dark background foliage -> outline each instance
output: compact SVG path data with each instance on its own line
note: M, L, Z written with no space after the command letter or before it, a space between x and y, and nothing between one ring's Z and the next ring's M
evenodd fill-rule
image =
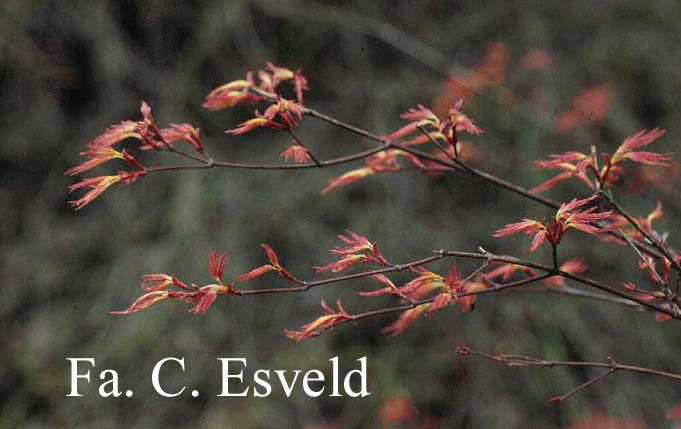
M390 317L340 328L299 344L284 338L283 328L295 329L319 314L319 300L342 297L352 312L391 303L356 297L353 292L376 286L367 280L340 284L292 296L224 297L204 316L186 315L183 305L165 304L129 317L111 317L109 310L125 308L139 293L140 274L166 271L198 283L209 279L205 266L209 252L216 248L230 252L229 275L242 273L264 260L259 243L274 245L288 268L303 277L313 277L312 266L328 264L335 235L348 228L378 241L391 260L406 261L428 255L434 249L487 250L526 256L524 239L492 240L492 231L523 216L547 217L547 209L463 175L431 179L412 173L379 176L323 196L319 192L329 178L347 171L349 167L282 173L226 170L155 175L126 188L115 187L79 213L67 206L66 187L75 180L62 176L87 141L122 119L137 118L141 98L152 103L157 121L197 123L215 156L232 160L275 161L289 139L268 130L231 138L222 132L251 116L252 106L208 114L200 106L209 90L271 61L294 68L303 67L313 89L307 97L310 106L384 135L402 124L397 114L419 103L429 104L442 95L444 81L452 70L469 70L481 61L490 40L507 44L512 58L505 83L484 91L467 104L467 110L487 132L471 141L483 155L477 165L529 188L549 177L531 167L532 160L570 149L612 151L624 137L646 127L662 126L670 130L656 149L674 151L679 134L681 92L680 5L676 0L638 1L328 2L276 1L5 1L0 5L0 223L1 245L0 425L12 427L157 427L168 423L183 427L296 427L335 423L343 427L380 427L380 406L392 398L408 395L419 413L407 426L440 421L443 427L560 427L577 421L597 409L627 421L660 428L667 410L681 401L678 385L666 380L620 373L559 406L547 402L597 373L586 370L507 368L454 355L461 343L489 352L526 354L549 359L603 360L611 354L620 361L679 371L680 339L676 323L658 324L649 313L569 298L512 293L481 298L475 312L443 311L417 323L402 336L390 339L379 333ZM345 365L368 355L371 396L361 399L273 395L267 398L219 398L218 357L247 357L250 369L326 369L337 354ZM576 233L567 235L563 256L587 256L591 274L615 285L625 279L645 283L632 252ZM97 370L115 368L135 391L134 398L102 399L96 393L96 384L81 387L84 398L68 398L68 356L97 359ZM565 135L554 132L553 119L581 89L603 83L610 89L612 104L608 118ZM622 186L615 191L632 212L643 216L661 199L668 213L660 229L678 226L681 203L678 178L664 172L664 185L633 194ZM367 148L370 143L307 118L298 133L320 156L329 157ZM149 373L155 362L166 356L185 356L188 372L167 376L168 387L186 384L205 392L198 398L163 399L152 390ZM531 48L543 48L554 57L554 68L541 74L523 71L519 59ZM509 92L541 88L544 101L507 103ZM580 186L565 184L549 194L558 201L588 194ZM253 284L273 286L281 282L270 276Z

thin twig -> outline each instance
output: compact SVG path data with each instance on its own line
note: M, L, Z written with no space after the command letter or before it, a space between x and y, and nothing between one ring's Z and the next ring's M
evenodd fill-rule
M542 360L526 356L512 355L508 354L494 355L482 352L472 350L467 346L462 346L457 349L457 354L461 356L474 355L501 364L509 366L518 366L555 367L578 367L607 368L608 371L595 377L580 385L563 395L551 398L551 402L562 402L570 396L618 371L624 371L644 374L668 378L677 381L681 382L681 375L673 373L640 366L620 364L609 358L609 362L565 361Z
M640 225L636 219L632 216L621 206L617 202L612 195L611 191L601 192L601 193L612 206L616 212L620 214L659 251L668 259L679 272L681 272L681 263L670 253L668 248L661 243Z

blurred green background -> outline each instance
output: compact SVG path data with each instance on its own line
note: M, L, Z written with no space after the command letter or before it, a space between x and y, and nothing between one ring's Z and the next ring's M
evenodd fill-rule
M283 329L297 329L320 313L319 300L341 298L352 313L393 303L358 297L354 292L376 287L370 280L342 283L291 296L223 297L203 316L187 315L185 306L167 302L129 317L112 317L108 311L125 308L139 293L142 273L171 272L188 282L208 282L206 260L212 249L229 251L228 278L265 262L259 243L271 243L288 269L305 278L314 278L312 267L334 260L326 251L345 227L376 240L390 260L403 262L429 255L432 249L487 250L547 260L548 254L525 255L525 238L492 239L492 231L523 216L549 216L546 208L462 175L431 179L415 173L382 175L322 196L319 191L329 179L354 167L288 172L218 170L153 175L129 187L114 187L79 213L67 206L66 187L75 182L62 171L80 162L78 152L110 124L137 117L141 98L151 102L158 123L189 122L199 125L212 154L224 160L276 162L289 139L267 130L233 138L222 133L251 116L252 105L210 114L199 107L210 89L272 62L293 68L302 67L310 81L309 106L383 135L403 125L398 114L419 103L430 105L451 96L450 74L471 72L483 62L491 41L505 44L502 78L472 96L465 109L487 133L470 140L480 167L529 188L550 176L530 166L534 159L569 150L613 151L624 137L648 126L670 129L655 150L675 151L681 120L681 4L677 1L393 1L377 2L217 1L3 1L0 6L0 214L2 294L0 300L0 426L5 427L278 427L566 427L598 411L629 427L667 427L666 411L681 402L679 384L646 376L617 374L558 406L547 401L598 373L588 370L505 368L483 360L456 358L455 348L463 343L482 351L525 354L546 359L602 360L610 355L623 362L680 372L678 324L656 322L650 313L563 297L515 293L481 297L474 312L442 311L418 322L402 336L387 339L379 330L395 318L380 318L337 329L300 344L284 338ZM328 359L338 355L347 367L366 354L369 364L369 398L306 397L299 389L288 399L278 390L268 398L220 398L217 357L248 357L248 369L330 369ZM591 266L588 274L615 285L626 279L645 284L634 255L624 248L572 232L566 239L563 257L585 256ZM616 188L616 195L633 214L646 215L660 198L667 211L660 230L679 224L681 208L677 167L662 171L629 167L628 175L641 181L657 173L664 183ZM102 399L97 394L97 383L79 385L83 398L69 398L68 357L95 357L98 371L113 367L136 393L133 398ZM306 118L297 133L322 158L370 148L370 142ZM607 86L607 112L568 132L557 132L554 120L581 90L599 85ZM168 389L185 384L202 392L201 396L166 399L153 392L149 376L154 363L167 356L185 357L187 372L166 377ZM588 194L579 185L565 184L547 194L558 201ZM549 67L532 67L524 56L533 49L542 49L553 59ZM254 287L282 285L274 276L252 282ZM390 418L390 409L403 409L409 418ZM392 277L399 282L411 277L404 273ZM117 171L111 164L98 171Z

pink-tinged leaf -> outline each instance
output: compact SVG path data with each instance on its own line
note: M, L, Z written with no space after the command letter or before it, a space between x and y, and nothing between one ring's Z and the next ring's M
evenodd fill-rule
M311 158L309 151L303 146L299 144L295 143L290 146L283 152L280 155L280 157L287 161L292 158L296 164L301 164L309 162Z
M192 308L187 312L195 314L202 314L206 312L211 306L217 298L217 293L213 292L203 293L198 299L198 302L195 307Z
M332 190L340 187L360 180L368 176L375 174L376 172L374 169L366 167L354 170L353 170L346 173L339 177L330 180L330 182L320 193L325 194Z
M521 232L532 231L542 229L544 228L542 224L534 220L528 219L524 219L521 221L516 223L508 224L494 232L493 236L497 238L517 234Z
M398 139L406 136L415 132L418 128L420 122L412 122L402 127L393 133L385 136L381 136L381 139L389 141Z
M430 306L430 304L422 304L410 310L404 311L400 316L397 321L385 328L383 328L381 332L390 336L396 336L402 333L412 324L418 319L420 315L424 313Z
M298 103L303 104L303 91L309 91L308 81L302 74L302 70L298 69L294 74L294 90L296 94L296 98Z
M554 154L550 155L551 160L540 160L534 161L534 165L541 168L563 168L567 169L565 163L572 164L588 159L588 156L580 152L566 152L561 154Z
M279 267L278 271L279 275L288 280L298 283L303 283L303 282L288 271L282 267Z
M211 274L216 281L221 282L222 280L224 270L227 264L227 254L225 253L220 254L216 251L213 251L210 255L208 264L208 268Z
M484 133L484 130L476 126L470 118L466 115L462 113L461 108L463 104L463 99L459 99L453 108L451 108L448 114L449 116L449 120L456 131L464 130L471 134L476 135Z
M267 273L272 271L276 271L276 268L269 264L267 264L256 268L247 273L237 276L235 280L238 281L245 281L257 278Z
M546 191L565 181L566 181L573 177L573 174L570 172L565 172L559 174L555 176L543 183L529 190L532 194L538 194Z
M545 231L540 231L535 234L535 235L530 248L529 251L535 251L544 241L546 237L546 235Z
M377 290L369 291L361 291L356 293L360 296L367 297L373 297L387 295L395 295L399 294L399 292L395 290L388 288L382 288Z
M321 267L316 267L316 273L318 273L326 271L330 271L334 273L337 273L345 270L356 264L356 263L364 260L368 257L362 253L357 255L349 255L337 261Z
M372 291L364 291L358 292L358 295L363 296L380 296L388 294L399 294L397 288L394 284L389 278L382 274L371 275L371 278L378 281L388 287Z
M346 229L345 235L337 235L338 239L342 241L347 247L334 246L330 251L332 254L345 255L365 250L374 250L374 245L365 237Z
M326 314L319 317L313 321L303 326L301 331L293 331L285 330L286 336L297 341L299 341L317 336L338 324L348 320L352 320L353 318L343 307L340 299L338 299L336 303L338 311L334 310L325 300L321 300L321 306Z
M99 148L110 147L127 138L134 138L142 140L139 134L139 124L133 121L125 120L118 124L107 128L103 134L97 137L87 145L92 148Z
M607 232L607 230L599 228L595 226L589 224L577 222L571 222L569 226L571 227L587 233L592 234Z
M82 197L80 199L69 201L69 204L77 210L81 209L104 192L108 187L120 181L121 181L121 174L117 175L109 176L100 176L86 179L71 186L67 189L70 193L78 189L89 188L91 189Z
M149 292L162 290L174 284L174 280L172 276L161 273L156 274L146 274L142 276L143 283L141 288Z
M118 315L122 315L134 313L143 310L160 301L168 298L169 292L167 291L154 291L143 295L131 304L126 310L120 311L113 311L109 314Z
M569 202L561 204L560 209L559 207L558 213L564 213L572 211L588 203L598 197L597 192L591 196L587 198L579 200L575 198Z
M520 270L531 277L536 276L536 272L533 270L519 265L508 263L504 263L499 266L488 272L484 276L488 279L493 280L501 276L501 281L507 281L516 271Z
M628 152L623 157L632 161L650 165L664 166L666 167L670 165L669 161L673 158L674 154L672 153L667 153L639 152Z
M656 128L649 131L642 130L635 134L626 138L620 146L616 152L629 152L650 144L665 134L666 130L660 128Z
M447 292L440 294L435 298L430 306L426 311L427 315L428 314L446 307L452 302L453 298L451 294Z
M437 116L429 109L420 104L415 108L411 108L406 112L400 115L401 118L406 119L413 121L422 121L424 120L437 122L438 120Z
M200 130L187 123L180 124L170 124L170 127L159 130L159 132L162 137L168 144L178 140L182 140L192 146L196 151L201 152L203 151L203 147Z
M269 245L265 244L261 244L261 246L265 251L268 258L272 266L276 267L280 266L278 258L275 252Z
M453 291L457 291L463 288L463 284L461 282L461 275L455 263L448 265L448 271L447 275L445 279L445 284L449 290Z

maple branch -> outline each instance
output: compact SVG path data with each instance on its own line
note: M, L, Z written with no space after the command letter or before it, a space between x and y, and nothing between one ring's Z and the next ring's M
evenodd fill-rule
M562 395L553 397L548 400L555 403L560 403L564 401L574 394L601 380L606 378L618 370L616 369L610 369L608 371L588 380Z
M669 251L669 249L665 246L644 228L640 225L636 219L632 216L621 206L617 202L612 195L611 191L604 192L600 194L610 203L614 210L622 216L640 233L667 259L671 262L676 269L681 273L681 262L677 260Z
M556 209L560 208L560 203L532 192L520 186L479 169L470 166L457 157L451 163L427 153L413 149L385 139L375 134L330 116L308 107L302 106L302 113L324 121L335 126L371 140L385 144L387 148L393 147L449 168L459 170L464 169L474 176L551 208ZM669 258L658 246L660 245L654 240L650 240L654 248L636 240L634 244L646 253L658 257L662 255ZM277 102L277 95L252 86L249 90L265 98L270 102ZM607 233L622 239L621 233L612 231ZM674 264L681 273L681 265L678 261ZM433 141L432 136L427 136Z
M213 160L212 158L199 164L175 165L154 167L146 169L147 173L154 173L164 171L217 168L255 169L258 170L284 170L299 169L318 168L328 166L338 165L366 158L381 151L391 148L394 144L386 142L381 146L354 154L326 160L321 160L317 163L293 164L272 164L250 163L239 163L224 161Z
M560 276L608 293L641 306L670 316L676 319L680 318L674 307L668 308L658 305L636 296L631 296L626 292L585 277L567 272L547 265L524 260L509 256L496 255L486 251L478 253L448 250L437 250L435 255L403 264L388 266L384 268L346 275L315 281L296 281L301 286L275 288L238 290L240 295L250 295L303 292L314 287L382 274L401 271L433 262L448 257L484 260L487 264L492 261L518 265L542 271L546 274L525 279L535 281L554 276ZM467 293L459 293L458 297L496 292L508 289L508 284L498 284L488 281L494 288ZM565 290L563 294L586 297L586 294ZM419 305L433 301L417 301L411 305ZM404 309L413 308L410 306L398 308ZM401 311L384 309L379 311ZM512 288L520 285L514 282ZM473 274L479 274L481 268Z
M607 362L567 361L542 360L526 356L513 355L509 354L494 355L482 352L472 350L467 346L460 346L456 351L458 355L463 356L474 355L501 364L509 366L558 367L575 367L606 368L608 371L590 379L563 395L551 398L550 401L555 402L561 402L574 394L595 383L609 376L618 371L624 371L644 374L668 378L677 381L681 382L681 375L679 374L654 369L640 366L620 364L609 358Z
M415 301L410 304L406 305L385 308L352 315L350 319L337 324L336 326L350 321L355 322L372 317L413 309L421 305L432 303L437 297L431 297L431 298ZM551 274L543 274L538 276L519 280L499 285L497 287L478 291L457 293L457 298L479 295L494 292L499 292L539 281L551 277Z

